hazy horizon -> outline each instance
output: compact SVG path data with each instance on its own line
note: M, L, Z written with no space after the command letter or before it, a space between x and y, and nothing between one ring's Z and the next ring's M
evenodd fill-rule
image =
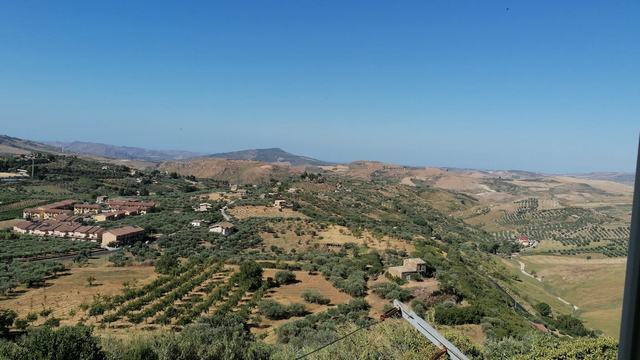
M300 156L305 156L319 160L337 164L346 164L357 161L382 161L376 158L365 158L353 159L345 161L337 161L329 159L320 158L313 155L291 151L280 146L239 148L235 149L230 149L219 151L203 151L205 152L176 148L169 146L165 148L154 148L144 147L128 144L120 145L101 142L97 142L89 140L76 140L66 141L46 139L26 139L44 143L54 143L58 142L69 143L75 142L88 143L135 148L139 148L147 150L164 151L180 151L191 152L202 156L248 150L261 150L278 148L284 151ZM471 167L464 167L448 165L420 164L410 164L399 162L389 161L391 162L383 161L381 162L390 163L402 166L415 167L436 167L463 170L468 169L484 171L521 171L536 172L541 174L556 175L586 174L591 173L623 173L632 174L636 169L616 171L599 171L597 170L572 172L568 171L552 172L541 170L522 168L493 168ZM0 134L5 135L12 136L9 134Z
M131 4L58 2L54 3L5 2L0 7L0 132L22 138L53 141L83 141L157 149L169 149L213 153L253 148L279 147L293 153L339 163L365 159L409 165L489 169L517 169L553 173L580 173L596 171L634 172L640 126L640 27L637 23L640 3L607 4L576 2L515 3L508 1L466 2L296 2L268 3L247 1L222 4L203 2L187 6L146 2Z

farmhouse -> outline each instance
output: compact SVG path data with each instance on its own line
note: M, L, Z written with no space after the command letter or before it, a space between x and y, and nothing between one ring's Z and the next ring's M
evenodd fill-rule
M108 196L104 195L100 196L97 196L96 199L96 204L105 204L108 198Z
M419 258L410 258L404 260L402 266L388 267L388 273L392 276L404 279L408 278L412 275L426 275L426 262Z
M527 236L519 236L515 241L515 242L524 247L536 247L538 243L536 240L531 239Z
M113 247L123 245L131 244L137 240L141 240L144 236L144 229L134 226L126 226L107 230L102 234L102 238L101 245L104 247Z
M229 235L235 231L235 227L232 223L228 222L220 222L213 225L209 228L209 232L212 232L224 235L225 236Z
M279 199L274 201L274 207L281 209L285 208L289 206L286 200Z
M199 212L205 212L209 211L212 207L212 204L208 203L202 203L194 207L194 211Z
M200 227L209 223L209 221L205 220L194 220L189 224L194 227Z

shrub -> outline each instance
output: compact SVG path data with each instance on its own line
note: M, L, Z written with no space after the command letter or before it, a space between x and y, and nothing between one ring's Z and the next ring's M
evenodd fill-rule
M308 302L322 305L326 305L330 303L330 299L323 297L318 291L314 290L305 290L302 294L303 299Z
M437 323L443 325L453 325L474 324L478 324L482 321L483 314L480 309L474 306L462 307L456 307L450 304L443 304L436 306L435 311L434 318Z
M303 316L307 314L306 307L302 304L292 304L288 306L283 305L275 301L271 300L263 300L258 305L260 312L268 318L272 320L288 319L293 316Z
M288 270L284 270L276 272L275 276L275 280L278 285L282 285L295 283L296 281L296 277L294 273Z
M46 326L37 328L31 331L17 342L14 347L0 347L0 358L17 359L71 359L94 360L103 360L106 358L99 346L98 339L92 335L91 329L83 326L67 327L63 327L54 330Z
M60 320L56 318L52 317L50 318L48 318L44 323L45 326L52 327L58 327L60 324Z
M411 293L407 290L402 288L395 283L389 282L377 284L373 287L373 292L377 295L385 299L394 300L392 299L397 299L404 302L408 300L412 297Z
M552 311L550 305L546 303L542 302L544 303L539 303L534 306L534 307L538 313L542 316L546 317L550 317L552 315Z

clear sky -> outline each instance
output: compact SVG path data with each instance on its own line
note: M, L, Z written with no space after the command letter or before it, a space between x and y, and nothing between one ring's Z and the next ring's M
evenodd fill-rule
M371 159L405 164L500 169L520 169L553 172L633 171L640 127L640 1L450 1L301 0L253 1L0 1L0 133L38 140L80 140L152 148L218 152L250 148L281 147L288 151L332 161Z

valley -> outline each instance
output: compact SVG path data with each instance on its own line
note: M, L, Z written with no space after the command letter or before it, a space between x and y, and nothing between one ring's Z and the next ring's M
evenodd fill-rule
M492 346L515 340L526 350L539 341L559 341L559 345L583 339L603 339L606 349L617 339L628 237L632 187L625 182L560 175L546 175L517 171L492 171L410 167L367 161L331 165L312 159L310 164L282 161L262 162L255 152L233 153L234 160L217 157L171 160L139 168L122 165L118 160L50 153L27 156L16 152L3 158L2 171L15 175L33 166L34 176L11 176L0 187L1 280L0 308L16 312L11 332L20 333L46 325L51 327L83 325L94 329L106 351L114 353L134 345L127 334L136 334L136 345L152 348L157 336L169 343L193 331L236 331L232 342L243 345L236 351L245 355L268 346L269 356L285 358L312 350L358 326L371 326L398 298L476 358L492 355ZM107 232L133 228L140 238L115 237L116 243L86 239L57 228L46 234L22 232L20 217L38 217ZM76 213L72 220L56 216L66 212ZM409 329L390 319L400 332ZM433 349L426 345L420 354L432 354ZM425 268L414 268L416 262L425 264Z

